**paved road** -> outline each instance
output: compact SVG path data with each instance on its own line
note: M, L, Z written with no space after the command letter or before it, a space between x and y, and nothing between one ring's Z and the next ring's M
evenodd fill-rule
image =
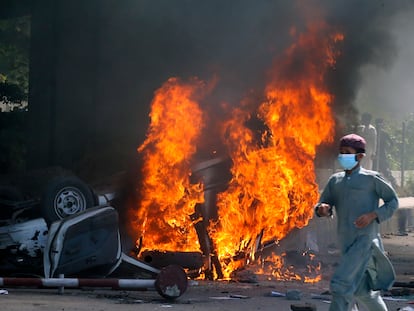
M329 310L329 295L324 299L313 299L312 295L319 295L328 290L329 273L323 271L324 279L317 284L306 284L299 282L267 281L261 281L255 284L199 281L192 282L187 291L180 298L173 302L164 300L154 291L141 292L137 291L121 291L82 289L73 290L65 289L63 294L59 294L57 289L7 288L8 294L0 295L0 311L7 311L104 311L115 310L122 311L143 310L141 311L170 309L177 310L199 310L203 311L224 310L290 310L291 304L301 304L310 303L315 305L319 311ZM394 264L398 275L397 280L414 281L414 268L411 264L414 260L414 232L409 232L408 236L387 235L384 239L385 248L390 254L390 259ZM284 293L293 289L301 291L301 301L288 300L284 297L271 297L272 292ZM406 306L412 297L397 297L407 301L386 301L390 311ZM402 208L414 208L414 197L400 199ZM334 256L329 257L334 260Z
M280 311L289 310L292 304L314 304L319 311L329 310L329 295L324 299L312 299L313 295L319 295L328 289L326 280L314 285L294 282L261 282L257 284L251 284L199 281L196 285L192 285L182 297L172 302L164 300L154 292L135 292L100 290L65 290L64 295L59 295L56 290L14 289L9 289L9 294L0 296L1 311L54 311L58 310L71 311L106 311L112 310L125 311L140 310L144 311L151 310L209 310L276 310ZM284 297L272 297L270 293L284 293L293 289L301 291L301 301L288 300ZM405 302L385 301L392 311L407 305Z

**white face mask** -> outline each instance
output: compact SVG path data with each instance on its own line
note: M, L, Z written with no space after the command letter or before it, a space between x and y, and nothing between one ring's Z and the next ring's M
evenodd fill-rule
M358 163L357 156L356 154L339 154L338 157L338 161L341 167L345 170L350 170L354 168Z

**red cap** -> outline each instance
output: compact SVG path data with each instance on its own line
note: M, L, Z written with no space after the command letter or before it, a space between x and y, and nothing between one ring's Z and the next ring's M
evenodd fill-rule
M351 147L355 149L358 153L365 153L365 150L366 142L364 138L358 135L354 134L349 134L345 136L343 136L340 140L340 147Z

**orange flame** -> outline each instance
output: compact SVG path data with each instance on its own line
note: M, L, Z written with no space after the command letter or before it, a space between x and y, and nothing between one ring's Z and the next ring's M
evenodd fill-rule
M268 128L259 145L255 140L253 132L244 125L250 116L249 112L239 108L234 110L234 118L226 123L224 128L226 133L231 133L227 137L226 142L234 164L232 170L233 177L227 191L220 194L218 200L220 228L212 230L211 235L216 244L221 259L231 259L237 250L246 246L264 229L264 239L283 239L294 227L301 228L306 226L313 213L312 207L317 202L318 193L313 162L318 144L332 139L334 123L330 106L332 99L324 83L324 74L332 64L332 45L338 37L320 37L322 24L310 26L307 34L300 34L296 43L289 48L283 58L275 62L271 72L272 78L265 91L265 101L259 106L257 116ZM300 70L293 78L288 71L295 66L300 65ZM237 268L240 263L227 264L227 273Z
M265 274L271 275L273 279L288 281L301 281L302 277L294 271L294 267L285 265L284 254L280 256L275 254L271 254L273 255L267 257L262 263L264 275Z
M151 122L146 141L138 149L144 156L144 165L142 173L145 177L141 190L141 201L136 216L139 221L139 236L145 236L146 247L155 247L159 249L169 249L183 251L197 249L197 238L188 215L194 212L194 205L203 201L201 184L191 185L189 179L191 158L196 150L196 141L203 127L203 119L202 112L196 100L201 94L205 85L197 79L184 84L177 78L170 78L155 94L151 107Z
M323 142L332 141L334 122L330 105L333 99L326 86L326 72L335 65L335 60L338 55L335 44L343 40L343 34L327 34L328 28L325 23L316 23L308 26L306 33L291 31L294 42L274 64L269 72L269 81L264 90L264 100L253 111L246 98L241 106L233 110L232 117L222 124L222 139L232 160L232 178L226 191L218 194L217 203L219 216L217 223L209 225L209 234L214 243L225 277L245 263L235 259L239 252L248 252L257 236L263 231L263 240L281 240L293 229L306 226L313 213L313 206L317 200L318 192L314 170L314 160L317 146ZM189 216L194 212L195 204L203 201L201 184L192 185L189 181L191 160L195 153L203 127L203 116L198 101L204 89L204 84L197 80L185 83L176 78L171 78L156 92L151 111L151 122L146 141L137 149L144 157L142 196L136 216L139 221L137 226L138 236L145 236L144 242L145 248L182 251L199 249L199 243ZM253 117L262 122L266 130L262 130L257 140L257 131L245 125Z
M286 252L279 255L272 253L265 258L260 261L260 266L258 271L254 271L258 274L261 274L267 278L267 280L299 281L306 283L315 283L319 282L322 278L321 269L321 263L315 261L312 254L303 254L303 259L306 259L308 263L305 268L303 267L295 266L286 262Z

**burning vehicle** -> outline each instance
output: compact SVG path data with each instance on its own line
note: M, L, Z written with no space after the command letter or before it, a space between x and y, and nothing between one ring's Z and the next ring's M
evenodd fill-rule
M0 187L0 208L1 212L0 233L0 284L6 286L17 286L66 287L87 286L138 289L155 288L161 296L171 299L179 297L185 292L187 285L187 276L181 267L171 265L158 269L125 254L122 251L117 210L109 204L114 197L112 193L98 195L87 184L72 174L54 173L52 178L47 182L43 193L27 198L22 188L9 185Z
M287 274L280 272L280 255L265 256L264 246L277 244L295 229L305 227L313 215L313 207L318 197L314 163L317 146L333 140L335 123L332 106L335 99L328 86L328 74L334 70L344 34L322 21L311 22L300 29L292 27L290 33L292 44L273 59L260 89L234 103L220 99L219 80L205 81L196 77L187 80L171 76L155 93L151 105L150 122L146 138L137 150L142 160L141 170L137 173L137 201L129 202L128 229L135 242L135 257L158 268L165 264L164 259L169 256L182 265L188 259L188 270L210 279L228 279L252 262L258 263L258 270L266 268L276 279ZM40 205L45 223L49 225L55 220L79 211L81 215L88 214L86 200L96 204L97 198L92 194L70 188L66 192L50 186L53 191L48 204ZM218 100L220 105L211 105Z
M218 112L213 110L211 102L221 94L214 93L218 81L207 82L197 78L185 80L178 77L171 77L156 91L151 105L150 124L145 141L137 148L143 163L140 174L139 199L132 208L132 218L131 229L135 234L139 248L145 254L154 250L192 252L201 250L206 262L203 269L204 276L211 279L227 279L253 261L257 262L259 271L272 260L263 257L257 258L256 251L269 243L276 244L287 236L292 230L305 227L313 215L313 207L318 197L314 160L318 146L333 140L335 122L332 109L334 96L330 91L326 80L329 72L334 69L344 35L322 22L308 24L303 31L291 28L292 45L275 58L267 76L267 81L259 95L248 95L236 104L223 101ZM280 257L275 255L275 269L269 273L278 279Z

